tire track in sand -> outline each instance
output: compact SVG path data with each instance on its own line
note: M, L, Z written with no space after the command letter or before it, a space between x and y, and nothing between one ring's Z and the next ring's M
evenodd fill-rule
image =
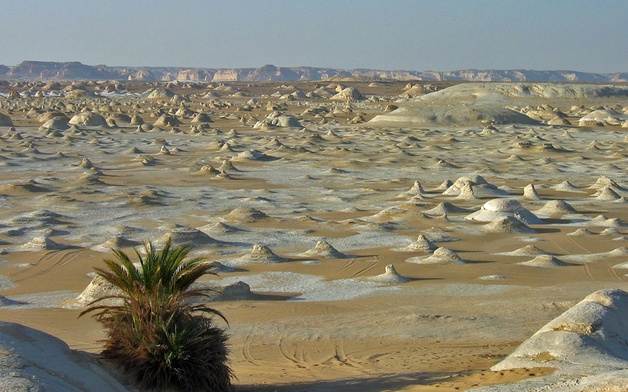
M17 274L16 275L15 281L18 282L43 275L56 268L61 267L71 262L79 256L82 251L80 248L76 250L66 251L51 251L46 253L37 260L36 265L32 268L26 269Z
M251 348L251 343L256 332L259 327L255 324L250 330L246 337L244 342L242 346L242 354L245 359L250 363L254 365L262 365L258 361L254 359L251 353L250 346Z
M308 368L312 366L312 361L310 360L304 345L302 341L299 341L293 345L288 343L286 337L286 328L284 328L281 334L279 345L280 352L284 358L295 364L300 368Z
M591 273L589 264L585 262L585 263L581 265L585 268L584 269L585 273L590 280L594 281L596 279L592 276L594 275Z
M369 271L379 264L379 260L376 256L376 260L374 261L368 261L369 265L368 265L352 275L351 278L354 278L359 276Z
M350 357L346 354L344 346L344 340L339 340L335 342L335 356L332 358L335 359L344 365L355 368L361 368L362 366L354 361L350 359Z
M615 268L612 267L614 266L609 266L608 269L610 273L617 281L622 282L624 282L623 281L622 277L618 274Z
M248 363L258 366L263 366L263 362L254 358L251 351L251 347L254 341L254 338L259 330L260 324L255 324L249 331L246 337L243 342L241 351L243 356ZM266 314L264 319L259 321L272 321L275 314L283 307L280 303L270 308Z
M346 270L352 266L355 262L356 260L355 258L351 258L353 259L348 260L343 266L336 271L336 274L338 274Z

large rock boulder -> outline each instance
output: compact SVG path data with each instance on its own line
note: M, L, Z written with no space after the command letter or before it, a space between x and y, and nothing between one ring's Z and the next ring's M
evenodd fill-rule
M465 217L466 220L482 222L491 222L503 217L513 217L526 224L538 224L543 222L539 218L525 208L515 199L492 199L483 205L480 210L470 214Z
M71 118L68 124L79 126L107 126L105 118L98 114L88 111L77 114Z
M165 88L159 87L161 88L156 88L148 93L146 99L168 99L172 98L175 94L170 90Z
M0 113L0 126L13 126L13 123L10 117L9 116L2 113Z
M490 369L494 371L522 368L547 367L557 369L553 375L539 378L529 379L516 384L479 388L478 391L505 391L544 390L572 392L579 391L628 391L628 292L618 289L607 289L592 293L577 304L547 324L517 348L513 353Z
M464 83L418 97L412 100L402 101L397 104L399 108L391 112L382 114L373 118L368 124L375 126L391 126L396 127L442 125L480 125L488 123L503 124L539 124L539 121L530 117L516 109L517 106L525 106L540 98L547 99L571 99L622 96L628 96L628 88L623 86L604 86L564 84L502 83Z
M58 392L109 391L121 392L137 391L125 386L109 373L93 358L87 354L73 351L62 341L52 336L37 330L16 323L0 322L0 391L25 392L37 391Z

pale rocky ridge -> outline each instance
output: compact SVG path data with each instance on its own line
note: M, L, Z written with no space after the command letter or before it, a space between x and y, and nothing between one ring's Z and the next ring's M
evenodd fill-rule
M369 79L387 79L427 81L471 81L528 82L586 82L603 83L628 81L628 73L623 72L609 73L592 73L564 70L549 70L545 71L529 70L482 70L470 69L445 72L431 71L355 69L349 70L313 67L277 67L273 65L266 65L259 68L196 68L174 67L129 67L98 65L86 65L79 62L60 62L25 61L13 66L0 65L0 79L13 80L76 80L101 79L151 81L171 81L175 80L188 81L224 82L229 81L285 81L364 78Z

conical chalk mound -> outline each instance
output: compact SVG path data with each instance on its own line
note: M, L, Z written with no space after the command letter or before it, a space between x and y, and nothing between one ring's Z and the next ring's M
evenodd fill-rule
M487 224L482 226L482 229L487 232L498 233L530 234L533 234L537 232L516 218L511 216L502 216Z
M439 247L429 257L423 258L418 258L418 257L407 259L406 262L418 264L445 264L449 263L462 264L466 264L455 251L447 248Z
M466 220L485 222L491 222L503 217L513 217L526 224L539 224L543 222L540 219L521 205L516 199L494 199L485 203L480 210L473 213L465 217Z
M283 262L289 260L276 255L268 246L257 244L253 246L251 253L243 256L239 259L240 262L257 263L276 263Z
M541 249L540 249L533 245L528 245L510 252L502 253L503 255L514 256L532 256L547 255L551 255L551 254Z
M530 200L541 200L541 198L538 194L533 184L528 184L524 189L523 198Z
M155 242L160 244L165 243L171 238L173 246L183 246L192 245L196 247L220 244L220 241L216 240L205 233L197 229L184 226L176 226L168 231L168 232Z
M580 228L572 232L567 234L567 235L574 236L579 236L592 235L593 233L587 229L585 228Z
M108 252L112 249L128 248L133 247L140 245L140 243L136 241L130 240L123 236L114 236L114 237L99 245L92 247L91 249L99 251Z
M566 180L559 184L555 186L554 185L554 189L558 191L569 192L582 192L581 190L570 182Z
M439 248L431 241L425 236L421 234L417 238L415 242L402 249L409 251L413 251L432 252Z
M607 176L603 175L596 181L596 183L591 186L590 189L600 189L605 187L609 187L613 189L614 190L618 190L620 191L625 189L619 185L612 179Z
M319 240L314 248L310 249L303 253L304 256L318 256L328 258L343 258L347 257L347 255L339 251L326 241L324 240Z
M223 217L227 220L234 221L247 222L251 222L263 219L268 218L268 215L254 208L242 207L236 208Z
M430 215L442 215L446 214L467 213L474 211L469 209L468 209L457 206L448 202L442 202L435 207L429 210L424 211L425 214Z
M395 284L408 282L410 279L406 277L401 276L396 270L394 266L392 264L385 266L385 273L383 274L368 278L369 280L380 283L387 284Z
M570 204L562 200L551 200L546 203L543 207L539 209L534 211L535 214L540 215L551 216L569 214L574 214L578 213Z
M21 246L21 250L35 251L44 250L60 250L68 248L66 245L60 244L54 241L47 236L42 236L40 237L36 237Z
M605 201L614 201L620 199L621 197L618 193L609 186L605 186L598 191L593 196L596 200Z
M550 268L572 266L575 264L566 263L558 259L554 256L550 255L539 255L533 259L525 262L517 263L521 265L533 267Z
M424 196L425 191L419 181L415 181L413 187L407 191L400 194L398 197L407 197Z

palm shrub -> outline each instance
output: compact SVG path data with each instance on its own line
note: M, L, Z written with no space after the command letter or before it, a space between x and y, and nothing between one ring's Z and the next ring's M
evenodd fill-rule
M139 263L134 264L121 249L112 249L117 260L105 259L106 268L96 268L97 274L111 284L119 289L119 294L101 297L92 302L78 317L90 312L105 327L106 337L103 354L118 363L126 373L132 375L141 387L154 390L171 389L182 391L231 391L232 372L228 364L227 337L224 330L214 325L212 316L216 315L227 321L221 313L202 304L191 302L196 298L206 296L204 290L191 288L192 284L205 274L212 274L213 264L204 262L201 258L187 258L191 246L173 247L169 239L161 251L156 251L152 243L144 244L145 257L135 248ZM114 302L101 302L112 299L118 300Z

